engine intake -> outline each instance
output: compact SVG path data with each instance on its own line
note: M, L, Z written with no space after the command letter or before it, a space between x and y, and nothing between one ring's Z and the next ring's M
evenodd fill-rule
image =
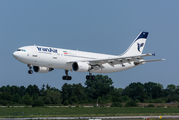
M74 62L72 65L72 69L77 72L88 72L91 68L91 66L86 62Z

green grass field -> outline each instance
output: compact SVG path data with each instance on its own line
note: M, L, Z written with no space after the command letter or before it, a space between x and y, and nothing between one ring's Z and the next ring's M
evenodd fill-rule
M65 108L64 107L54 108L39 107L33 108L26 108L28 107L22 108L15 108L11 107L13 108L0 108L0 116L1 118L10 117L48 117L46 116L53 117L89 117L94 116L92 117L99 116L129 116L136 115L134 116L143 115L179 115L179 108L104 108L91 108L77 107L73 108L69 107Z

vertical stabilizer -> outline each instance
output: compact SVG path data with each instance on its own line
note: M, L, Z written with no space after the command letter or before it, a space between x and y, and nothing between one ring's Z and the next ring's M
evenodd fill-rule
M137 37L132 43L126 51L121 55L119 56L128 56L141 55L143 51L147 38L148 34L148 32L140 32L140 33Z

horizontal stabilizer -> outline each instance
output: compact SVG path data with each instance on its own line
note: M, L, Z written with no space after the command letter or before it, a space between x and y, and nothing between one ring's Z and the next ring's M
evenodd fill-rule
M166 59L158 59L156 60L152 60L140 61L143 62L151 62L158 61L162 61Z

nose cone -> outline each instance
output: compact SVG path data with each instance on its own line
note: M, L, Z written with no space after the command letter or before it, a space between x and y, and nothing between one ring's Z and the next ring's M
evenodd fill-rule
M16 51L13 53L13 57L18 60L21 61L22 61L24 57L23 54L18 51Z
M17 59L18 56L16 50L13 54L13 57Z

